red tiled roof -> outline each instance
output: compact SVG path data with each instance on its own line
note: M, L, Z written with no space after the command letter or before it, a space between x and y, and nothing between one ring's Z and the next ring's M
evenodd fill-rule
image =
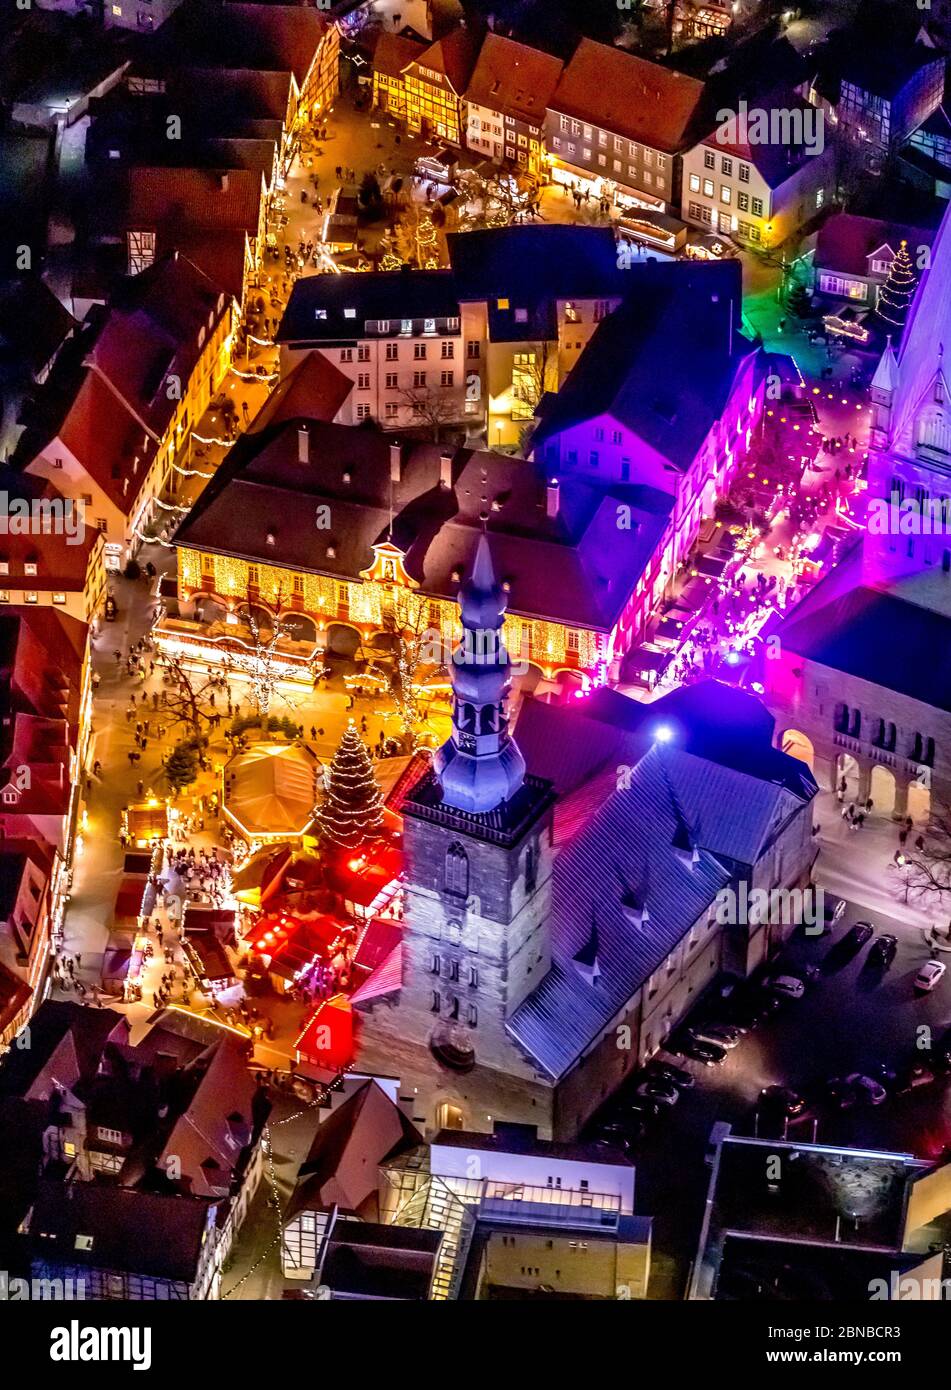
M333 421L353 389L353 381L347 377L321 352L314 350L305 355L292 371L273 391L251 424L249 432L254 433L279 422L299 418Z
M130 513L154 455L156 440L162 437L178 405L164 387L171 373L187 382L201 351L198 342L199 330L213 327L223 306L221 291L193 264L183 257L169 258L128 281L116 297L105 324L86 359L85 368L55 434L121 511Z
M903 238L913 246L933 244L935 232L899 223L839 212L830 217L823 225L818 235L814 261L816 269L863 276L868 273L867 258L885 245L896 253Z
M610 46L583 39L564 72L548 105L557 112L577 118L658 150L674 153L688 144L704 90L702 82Z
M465 94L467 100L487 108L520 117L536 124L543 123L547 106L557 85L564 66L561 60L498 34L488 34L484 42L474 72Z
M0 1032L6 1029L13 1021L33 993L32 988L0 962Z
M231 170L220 172L202 168L174 168L155 166L141 166L128 169L125 223L129 229L145 230L171 224L216 231L239 228L251 234L257 231L263 188L261 174L252 170Z
M460 96L464 93L477 56L477 44L469 30L459 27L443 38L438 40L418 56L418 65L443 74L456 94Z
M426 50L425 44L399 34L386 31L379 35L373 54L373 64L374 70L391 77L397 77L414 61L420 58Z

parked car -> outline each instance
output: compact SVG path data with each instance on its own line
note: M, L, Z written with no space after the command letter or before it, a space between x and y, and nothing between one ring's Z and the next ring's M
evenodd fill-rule
M730 1050L736 1047L742 1039L742 1033L728 1024L696 1023L690 1026L691 1035L701 1040Z
M647 1077L636 1087L635 1094L640 1097L644 1097L666 1106L673 1106L679 1100L680 1092L672 1083L663 1081L655 1077Z
M593 1142L600 1145L610 1146L626 1154L630 1151L639 1136L633 1133L627 1128L617 1123L601 1124L594 1130Z
M886 934L878 937L870 947L866 960L868 966L886 970L894 960L898 944L896 936Z
M951 1070L951 1029L948 1029L933 1049L933 1058L946 1070Z
M681 1089L689 1089L695 1086L696 1080L693 1074L685 1069L659 1059L653 1059L649 1062L646 1070L648 1075L655 1075L661 1079L666 1080Z
M851 1108L856 1102L858 1098L854 1089L845 1078L833 1077L827 1080L822 1088L824 1099L837 1108L843 1110Z
M785 1138L790 1120L801 1114L805 1107L805 1100L795 1092L779 1084L765 1088L760 1094L756 1108L755 1132L758 1138L780 1140Z
M942 978L946 970L945 962L933 959L927 962L920 968L915 977L914 985L917 990L923 992L931 992Z
M726 1061L727 1054L725 1049L715 1044L705 1042L688 1034L673 1050L682 1055L708 1066L721 1065Z
M917 1064L910 1067L900 1079L894 1090L894 1095L901 1096L912 1093L916 1090L932 1085L936 1079L935 1071L921 1064Z
M765 985L768 990L793 999L800 999L805 994L805 984L800 978L787 974L780 974L766 978Z
M806 1108L806 1102L805 1098L790 1088L780 1085L771 1085L761 1091L758 1104L762 1106L767 1105L779 1109L786 1115L794 1117L802 1114Z
M874 929L871 923L863 920L855 923L843 937L843 944L858 950L862 948L865 944L874 934Z
M876 1080L864 1074L856 1072L849 1075L846 1079L847 1084L853 1088L857 1096L863 1099L866 1103L876 1106L884 1102L887 1098L887 1093L884 1087Z

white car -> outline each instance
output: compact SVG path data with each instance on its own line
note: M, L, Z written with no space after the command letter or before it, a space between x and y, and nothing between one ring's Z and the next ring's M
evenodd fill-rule
M767 987L772 991L794 999L802 998L805 992L805 986L803 981L793 976L784 975L769 978L766 982Z
M946 970L946 965L938 960L930 960L921 967L916 976L914 983L916 989L927 992L932 991L942 978Z

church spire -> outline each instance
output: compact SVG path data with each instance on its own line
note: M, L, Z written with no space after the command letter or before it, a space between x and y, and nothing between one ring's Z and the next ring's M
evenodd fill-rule
M496 580L487 534L480 535L471 574L458 591L463 633L453 658L453 708L451 737L436 754L435 769L442 787L444 804L472 813L488 813L510 799L524 782L525 763L508 730L507 699L511 681L509 658L501 634L507 601L504 589Z

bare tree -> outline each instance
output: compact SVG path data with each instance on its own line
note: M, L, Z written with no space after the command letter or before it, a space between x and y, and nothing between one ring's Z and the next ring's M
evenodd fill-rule
M280 693L278 688L281 677L279 669L281 654L278 649L281 639L289 635L289 626L278 617L269 618L268 625L258 617L258 606L253 602L249 589L247 593L245 623L250 639L247 651L230 651L227 658L226 669L237 670L248 677L251 688L251 696L262 722L268 718L274 693ZM283 596L279 590L275 598L275 608L280 611ZM281 695L287 705L293 707L289 698Z
M403 401L411 410L415 419L431 431L434 443L439 443L442 428L458 419L459 414L454 394L449 388L429 387L403 388L400 392Z
M910 849L906 847L902 852L903 862L899 868L905 891L905 901L917 901L934 908L951 909L951 807L946 802L933 805L926 831L919 833Z
M220 675L188 671L181 658L163 655L161 660L166 672L164 683L168 688L163 693L163 709L171 727L182 724L200 738L216 714L213 697Z

